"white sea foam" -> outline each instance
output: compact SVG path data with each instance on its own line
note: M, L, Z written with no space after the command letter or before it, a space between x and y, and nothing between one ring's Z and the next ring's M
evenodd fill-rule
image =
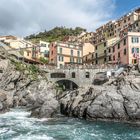
M46 135L37 136L39 135L24 136L21 135L17 137L12 139L13 140L56 140L54 139L53 138Z

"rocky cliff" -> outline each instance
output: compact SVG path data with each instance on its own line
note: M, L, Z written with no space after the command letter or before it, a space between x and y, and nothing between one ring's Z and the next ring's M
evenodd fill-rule
M60 96L59 97L61 104L61 113L62 113L68 116L71 116L93 120L107 120L128 121L140 121L140 75L139 71L134 69L135 68L130 68L126 70L128 71L124 71L117 77L112 79L108 82L102 85L97 86L93 85L90 86L85 88L81 88L77 90L73 91L69 91L64 93Z
M31 110L32 114L31 115L35 117L52 117L58 112L59 104L55 97L56 96L56 92L55 85L47 80L46 73L46 72L40 70L37 66L25 63L25 62L19 60L14 56L9 55L4 51L0 51L0 112L2 113L9 110L10 108L19 107L24 107Z
M140 67L129 67L122 72L116 77L111 78L109 81L101 85L89 85L89 87L79 88L78 90L63 92L57 92L56 85L48 81L46 76L46 72L42 71L35 66L24 62L19 60L12 56L0 51L0 112L2 113L9 110L11 108L18 106L28 108L31 112L31 116L40 118L45 117L54 117L61 112L62 114L75 117L93 120L108 120L131 121L140 121Z

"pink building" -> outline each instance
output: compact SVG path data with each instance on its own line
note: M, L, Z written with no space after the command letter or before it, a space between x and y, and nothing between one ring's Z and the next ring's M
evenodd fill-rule
M130 64L133 64L138 63L140 56L140 33L138 32L128 32L128 34L123 38L113 45L111 49L111 56L110 61L111 59L112 63Z

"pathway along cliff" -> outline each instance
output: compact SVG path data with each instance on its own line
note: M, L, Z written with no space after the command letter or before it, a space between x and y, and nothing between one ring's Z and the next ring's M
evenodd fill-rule
M78 90L72 91L63 92L57 89L56 85L48 81L47 82L46 72L42 71L33 65L27 64L25 62L19 61L12 55L6 53L2 51L0 55L0 109L1 113L5 112L13 108L18 106L26 108L31 111L31 116L39 118L47 118L54 117L52 118L58 117L60 113L65 114L63 115L93 120L114 120L126 122L126 121L133 122L140 122L140 78L139 67L129 67L124 70L120 75L102 85L97 86L93 85L89 85L89 87L79 88Z

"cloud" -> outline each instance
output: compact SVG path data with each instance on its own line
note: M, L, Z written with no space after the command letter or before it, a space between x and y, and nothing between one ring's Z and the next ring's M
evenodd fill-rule
M91 31L93 31L102 24L106 22L112 18L115 7L115 3L114 0L1 0L0 7L0 34L12 34L22 36L28 35L29 34L38 32L44 30L48 30L56 26L60 26L73 27L80 26L85 28Z

